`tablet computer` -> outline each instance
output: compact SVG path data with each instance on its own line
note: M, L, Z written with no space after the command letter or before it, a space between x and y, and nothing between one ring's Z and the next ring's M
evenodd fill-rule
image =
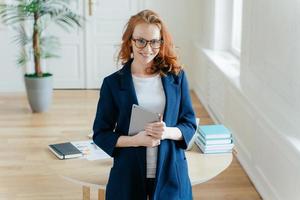
M146 109L141 106L134 104L133 103L132 108L130 121L129 132L128 130L128 135L134 135L141 131L143 131L146 124L155 122L160 121L160 114L158 113L153 112Z

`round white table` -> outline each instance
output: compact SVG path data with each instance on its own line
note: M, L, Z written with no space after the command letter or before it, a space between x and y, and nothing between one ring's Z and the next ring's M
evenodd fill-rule
M108 179L109 173L112 166L112 159L98 160L94 161L90 161L83 159L69 159L71 160L66 160L63 164L59 163L55 165L50 166L55 169L63 178L73 182L82 186L83 190L83 200L90 200L90 189L93 188L98 190L98 200L105 200L105 190ZM220 154L203 154L194 149L191 151L187 151L186 156L188 163L189 175L192 185L194 186L209 180L216 176L224 170L229 166L232 160L232 153Z

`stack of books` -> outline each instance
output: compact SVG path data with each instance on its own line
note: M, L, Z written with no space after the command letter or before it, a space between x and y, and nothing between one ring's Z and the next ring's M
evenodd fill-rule
M197 144L203 153L211 154L212 153L231 153L234 146L231 132L225 126L220 124L221 125L203 125L198 127L197 132L196 144Z

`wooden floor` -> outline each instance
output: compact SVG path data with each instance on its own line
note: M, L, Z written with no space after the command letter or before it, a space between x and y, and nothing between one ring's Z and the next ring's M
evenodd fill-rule
M79 133L83 139L90 133L94 117L99 91L93 90L55 90L53 102L50 112L42 114L32 114L30 110L24 94L0 94L0 139L1 143L0 150L0 200L78 200L82 198L81 187L78 186L63 179L47 165L48 158L55 159L47 148L47 145L61 140L70 136L72 139L72 133ZM194 188L193 193L195 200L257 200L261 198L235 157L229 168L213 179ZM201 124L212 124L213 122L202 105L192 92L193 105L196 112L197 116L201 118ZM96 199L97 195L96 190L92 192L92 199Z

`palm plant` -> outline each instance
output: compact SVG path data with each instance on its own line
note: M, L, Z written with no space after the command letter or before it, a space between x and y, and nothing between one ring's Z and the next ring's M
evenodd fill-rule
M70 0L10 0L10 4L0 4L0 17L5 24L13 26L17 33L14 41L21 46L19 55L17 59L17 63L22 66L25 66L28 61L33 60L35 73L32 76L39 77L50 75L42 72L41 63L41 59L47 59L59 56L54 53L56 48L59 47L59 42L58 38L45 32L51 23L55 23L65 30L69 30L70 28L81 27L83 18L70 9Z

